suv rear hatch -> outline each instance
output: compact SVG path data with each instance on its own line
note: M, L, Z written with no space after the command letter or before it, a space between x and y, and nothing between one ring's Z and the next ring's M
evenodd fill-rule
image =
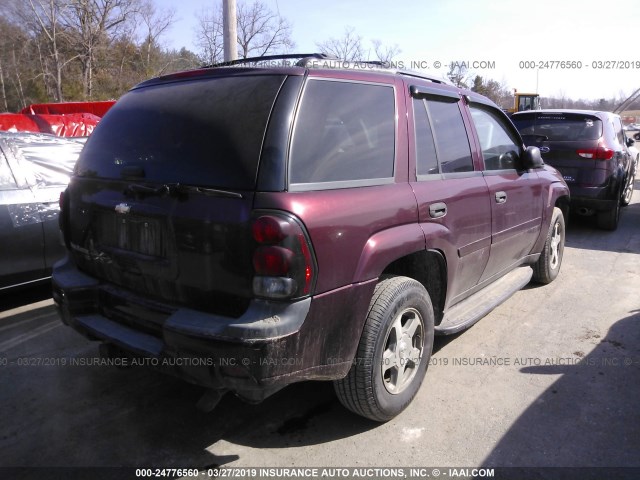
M601 163L607 153L600 142L603 131L603 125L601 119L594 115L579 113L555 112L532 112L523 114L516 114L511 118L520 132L525 144L540 148L544 161L559 170L567 183L585 187L598 186L606 181L606 164Z
M109 112L89 139L81 155L65 198L68 214L66 219L65 238L73 259L82 271L103 281L101 308L112 308L135 316L135 305L144 297L160 311L165 304L188 304L193 308L233 316L242 314L252 294L252 244L250 222L258 166L263 138L276 97L285 77L281 75L202 75L195 78L176 78L139 86L123 96Z

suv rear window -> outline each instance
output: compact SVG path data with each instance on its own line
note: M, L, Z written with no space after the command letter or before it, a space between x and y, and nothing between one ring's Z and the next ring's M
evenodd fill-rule
M90 137L80 157L76 171L78 175L120 179L124 167L141 167L146 181L200 185L248 190L254 188L262 143L268 119L277 94L285 77L278 75L240 76L201 79L146 87L130 91L115 104Z
M394 90L391 86L311 79L307 83L296 123L291 150L291 184L382 179L393 177L395 142L395 109Z
M518 115L513 115L512 120L526 143L529 137L547 137L541 140L556 141L567 141L596 140L601 137L603 128L601 119L591 115L567 113L549 114Z

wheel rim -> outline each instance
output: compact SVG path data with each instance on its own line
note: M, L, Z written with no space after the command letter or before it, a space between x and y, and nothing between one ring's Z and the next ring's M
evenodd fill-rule
M561 260L562 238L562 230L560 222L556 222L552 233L550 245L550 259L549 264L551 268L555 270L559 265Z
M381 373L384 386L388 392L395 395L401 393L410 385L418 370L424 347L424 323L422 317L418 311L412 308L407 308L398 314L394 320L386 336L383 354Z
M634 175L625 190L624 199L625 204L631 203L630 202L633 193L634 187L635 176Z

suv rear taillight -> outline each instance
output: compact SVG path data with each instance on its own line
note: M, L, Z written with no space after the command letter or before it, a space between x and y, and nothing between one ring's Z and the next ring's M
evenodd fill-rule
M576 152L580 157L589 159L608 160L612 159L614 155L614 150L608 148L601 145L594 149L578 149Z
M253 257L253 265L255 273L253 281L253 291L256 296L274 299L287 299L301 297L311 294L316 274L316 270L309 239L300 223L292 217L277 213L270 213L257 218L253 221L252 228L253 237L257 244Z

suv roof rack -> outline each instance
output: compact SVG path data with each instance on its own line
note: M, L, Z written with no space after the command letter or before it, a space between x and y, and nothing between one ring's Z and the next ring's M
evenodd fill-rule
M426 74L413 70L403 69L397 69L395 72L396 74L423 79L425 79L437 83L453 86L455 86L450 80L443 76L439 76Z
M345 60L335 56L323 53L300 53L298 54L282 54L261 56L240 59L208 65L202 68L217 68L248 64L258 64L262 62L266 62L280 60L299 59L292 66L307 68L313 68L314 66L319 68L352 69L357 69L358 66L367 65L369 69L389 73L424 79L437 83L449 85L453 86L453 83L444 77L426 74L413 70L393 68L393 64L387 61L371 60ZM318 65L313 65L319 60L323 60L328 61Z
M295 66L306 67L310 60L340 60L336 57L322 53L301 53L299 54L282 54L251 57L239 59L208 65L202 68L214 68L240 65L250 63L258 63L266 61L295 59L299 59L299 61L295 63Z

